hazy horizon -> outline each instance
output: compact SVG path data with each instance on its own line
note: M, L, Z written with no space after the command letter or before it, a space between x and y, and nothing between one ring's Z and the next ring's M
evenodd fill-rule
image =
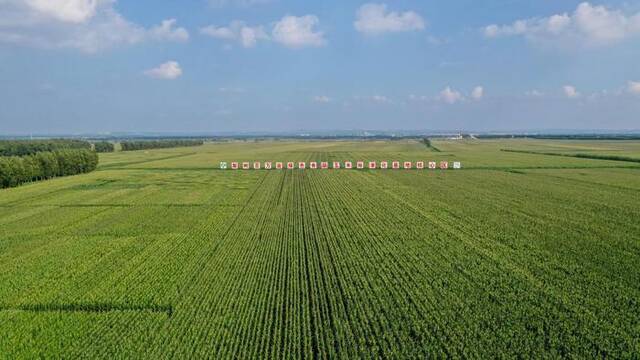
M22 133L0 133L0 138L17 139L34 138L97 137L112 138L125 137L221 137L243 137L247 136L286 137L325 136L348 137L399 136L414 136L427 135L436 137L459 134L484 135L520 135L542 136L547 135L551 136L574 135L640 135L640 129L623 129L619 130L603 129L585 129L581 130L571 129L527 129L505 130L487 130L481 131L470 129L431 130L427 129L347 129L321 130L303 130L277 131L223 131L215 132L163 131L98 132Z

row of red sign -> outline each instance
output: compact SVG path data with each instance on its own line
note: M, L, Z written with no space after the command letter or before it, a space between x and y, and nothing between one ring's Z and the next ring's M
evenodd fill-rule
M431 161L427 162L421 161L414 162L408 161L403 162L397 161L380 161L382 162L371 161L367 162L363 161L350 162L352 161L347 161L343 162L257 162L231 162L230 169L235 170L241 169L245 170L256 169L264 169L268 170L273 169L339 169L408 169L438 169L449 169L449 162L445 161L437 162ZM453 162L451 167L454 169L461 169L461 162ZM228 167L226 162L220 162L220 169L227 169Z

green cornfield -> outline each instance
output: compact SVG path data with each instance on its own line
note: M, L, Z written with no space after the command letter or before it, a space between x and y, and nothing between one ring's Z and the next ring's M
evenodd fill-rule
M209 143L196 147L103 153L94 172L0 190L0 358L145 358L154 359L243 358L559 358L638 358L640 350L640 162L640 141L512 140L432 140L429 148L421 141L286 141ZM347 161L460 161L461 170L219 170L220 161Z

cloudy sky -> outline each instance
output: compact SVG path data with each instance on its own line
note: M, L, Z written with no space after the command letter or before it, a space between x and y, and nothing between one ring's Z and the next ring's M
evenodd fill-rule
M111 132L118 131L200 132L239 131L280 131L350 129L511 130L544 129L640 129L640 1L504 0L389 0L382 2L339 0L308 1L274 0L187 0L183 1L131 0L0 0L0 134Z

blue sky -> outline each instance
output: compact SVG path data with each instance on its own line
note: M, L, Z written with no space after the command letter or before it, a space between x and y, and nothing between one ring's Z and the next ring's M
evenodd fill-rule
M165 1L135 0L0 0L0 134L116 132L121 131L174 132L282 131L345 129L510 130L551 129L640 129L640 1L612 1L592 2L544 0L519 1L511 0L392 1L380 2L354 1L220 0Z

